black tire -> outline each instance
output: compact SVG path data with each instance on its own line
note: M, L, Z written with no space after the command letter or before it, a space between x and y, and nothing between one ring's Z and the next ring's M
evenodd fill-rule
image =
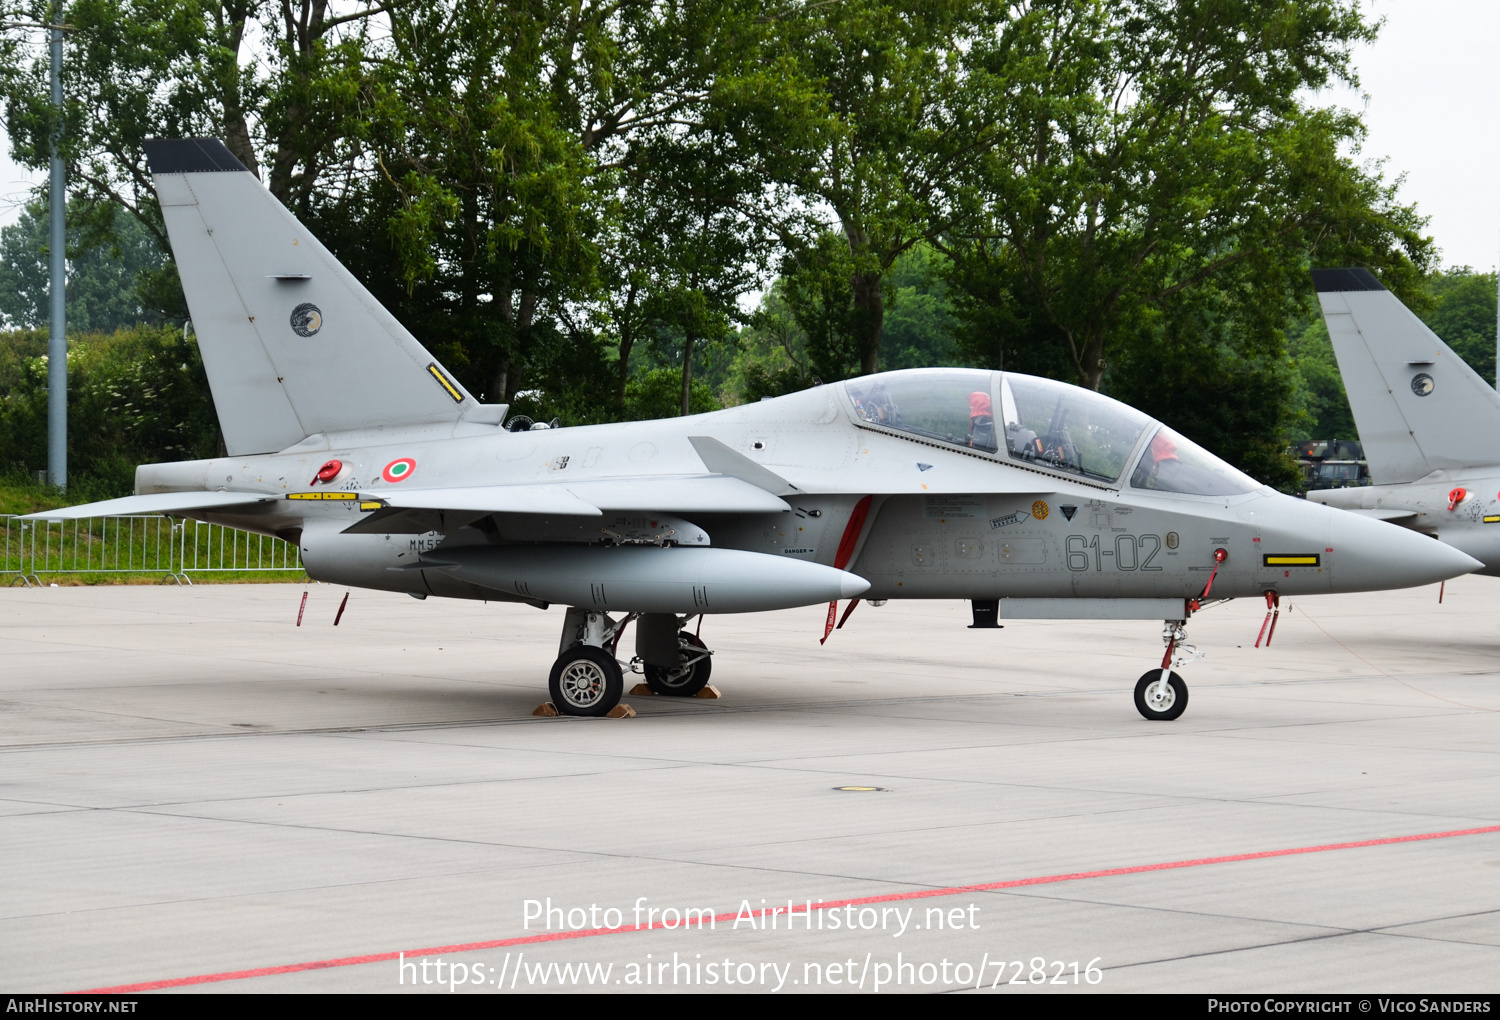
M655 694L666 696L693 697L707 685L711 671L712 657L706 656L694 663L674 670L648 665L644 667L645 682ZM679 659L686 660L703 653L707 646L696 636L684 632L679 634Z
M556 660L549 677L549 692L553 704L563 716L604 716L619 703L623 693L623 676L619 665L609 653L600 648L589 646L578 646L566 652Z
M1134 696L1135 706L1145 719L1153 721L1167 721L1176 719L1185 711L1188 701L1188 687L1176 672L1170 673L1168 680L1170 699L1166 701L1165 708L1160 707L1160 701L1155 698L1148 698L1148 691L1160 682L1162 670L1152 669L1142 676L1135 687Z

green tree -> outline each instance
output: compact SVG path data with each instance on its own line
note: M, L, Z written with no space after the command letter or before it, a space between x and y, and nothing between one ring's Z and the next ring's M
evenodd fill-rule
M1105 379L1111 352L1177 332L1211 312L1241 323L1239 345L1256 345L1267 359L1279 356L1279 331L1308 287L1306 263L1371 265L1397 292L1410 293L1432 254L1415 211L1396 202L1394 186L1361 169L1343 150L1363 136L1357 116L1311 107L1302 97L1334 80L1353 82L1349 49L1375 34L1353 3L1330 0L1271 5L1245 0L1206 2L1052 0L1023 6L965 53L969 85L1002 136L954 193L962 208L961 225L942 239L956 266L950 281L973 299L958 304L961 315L1001 302L1011 309L992 326L1015 329L1017 341L1058 343L1076 382L1097 389ZM975 357L1003 359L999 340L971 335Z
M1486 381L1494 383L1496 379L1496 339L1497 281L1495 273L1479 273L1464 265L1433 273L1424 282L1424 289L1431 300L1428 307L1421 309L1421 317L1426 324Z
M70 27L64 63L65 113L60 147L69 163L70 196L90 202L112 201L135 214L167 248L141 143L152 137L216 136L294 212L305 212L356 164L368 82L367 67L382 55L371 33L371 21L401 6L401 0L366 5L335 15L325 0L294 4L267 0L73 0L62 7ZM16 161L36 169L47 167L52 139L47 53L39 39L0 53L0 80L5 84L5 115ZM45 22L53 9L49 0L23 0L12 8L22 18ZM247 42L258 33L265 45Z
M1299 378L1297 400L1305 414L1305 420L1290 431L1287 438L1291 441L1337 439L1358 439L1358 434L1339 368L1325 324L1320 315L1315 315L1307 322L1293 324L1287 349Z
M1301 476L1286 452L1287 441L1304 416L1294 397L1299 382L1295 368L1276 347L1268 347L1250 332L1257 327L1238 316L1234 297L1221 293L1196 302L1191 313L1164 318L1151 336L1117 347L1104 384L1109 393L1192 438L1258 480L1289 491L1297 486Z
M881 365L888 369L958 365L954 339L955 322L945 277L946 261L928 245L918 245L908 250L894 262L886 281L887 299L881 337Z
M961 73L960 54L982 34L981 10L966 0L850 0L844 3L807 5L776 19L764 66L722 90L732 134L743 139L766 183L791 188L808 215L784 217L777 225L791 256L782 270L789 282L787 301L803 327L819 371L831 378L879 369L888 275L902 253L945 230L946 191L995 136L994 125L969 115L968 85Z
M768 251L770 242L759 223L742 215L738 208L741 198L755 188L754 178L734 160L725 157L711 131L695 131L674 137L658 137L638 146L632 156L631 181L621 202L620 231L631 236L626 251L633 277L628 293L635 305L627 310L633 328L648 337L656 359L678 365L681 376L679 414L689 414L693 398L694 354L732 341L740 296L758 284L757 257ZM622 381L628 369L629 346L621 345L619 365Z
M110 229L114 244L103 241L92 231L74 226L68 233L67 327L76 332L107 331L155 318L154 298L144 291L167 263L151 234L112 203L105 208L115 216ZM50 318L50 228L46 204L29 204L17 222L0 229L0 325L11 327L43 327ZM89 221L88 210L73 210L82 220Z
M537 381L526 376L542 362L557 362L554 346L582 335L559 318L569 305L590 299L598 286L598 218L608 203L607 180L596 177L586 147L559 107L544 70L557 53L548 43L558 26L527 6L456 0L414 9L392 31L393 56L383 72L371 135L378 173L365 177L352 200L320 221L398 315L486 399L501 403Z
M680 407L681 397L682 373L677 367L662 367L637 373L630 379L626 393L625 416L627 420L641 420L671 417L681 414L697 414L719 409L722 405L710 386L700 380L690 380L690 397L688 409L684 410Z
M68 369L70 494L83 499L126 495L133 490L135 465L146 462L198 459L214 456L220 445L216 418L196 342L179 327L139 325L110 332L71 334ZM0 450L4 451L1 467L30 474L46 465L48 344L42 331L17 331L4 338L0 359Z
M730 405L756 401L762 398L780 395L809 387L817 380L810 359L806 334L786 299L787 281L779 277L762 296L759 306L740 329L721 393L725 403Z
M593 403L621 413L634 344L668 326L680 338L685 402L689 397L693 346L703 337L720 334L734 295L754 282L742 250L752 234L733 212L746 186L707 137L704 113L713 78L740 49L756 7L726 0L669 5L542 3L491 4L472 0L451 0L415 11L392 34L396 56L385 74L373 140L381 173L365 189L366 212L352 221L388 223L389 248L366 248L372 272L401 279L384 293L403 316L418 324L472 386L497 401L543 387L537 369L562 337L578 352L591 343L597 362L585 375ZM611 353L617 372L613 400L601 386Z

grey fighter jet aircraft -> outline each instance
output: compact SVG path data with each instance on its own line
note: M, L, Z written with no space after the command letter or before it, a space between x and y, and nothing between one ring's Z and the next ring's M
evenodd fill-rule
M1465 552L1485 564L1479 573L1500 576L1500 395L1365 269L1314 270L1316 289L1369 467L1371 486L1311 491L1308 500L1406 526Z
M566 607L550 699L564 715L605 715L622 697L624 669L639 670L657 694L692 695L708 681L712 654L687 624L703 616L830 603L825 638L839 600L914 598L972 599L976 626L997 626L998 618L1149 619L1165 621L1165 655L1136 684L1135 705L1147 719L1175 719L1187 705L1187 688L1173 668L1198 653L1184 642L1186 620L1204 603L1233 597L1369 590L1434 582L1475 568L1472 558L1407 531L1274 493L1147 416L1087 389L1012 373L938 368L882 373L702 415L658 421L518 431L503 428L507 407L478 402L217 140L148 142L151 168L230 456L138 467L135 495L40 517L159 512L213 521L297 542L308 574L322 581L412 594ZM621 664L621 636L634 622L634 655Z

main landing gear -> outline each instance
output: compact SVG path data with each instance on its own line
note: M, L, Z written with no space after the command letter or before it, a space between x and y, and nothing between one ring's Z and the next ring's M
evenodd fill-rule
M1188 689L1181 677L1172 668L1180 668L1187 662L1201 657L1205 654L1186 642L1185 620L1169 620L1164 622L1163 639L1166 647L1161 666L1144 674L1137 683L1134 693L1134 701L1137 709L1145 719L1155 721L1166 721L1175 719L1182 715L1188 704Z
M605 716L621 701L625 669L643 672L647 685L659 696L693 697L707 685L711 672L711 654L699 637L682 628L690 618L664 613L631 614L617 620L604 613L570 608L565 618L559 656L551 671L548 684L552 702L562 716ZM636 657L624 668L615 654L627 624L636 622Z
M559 656L552 668L549 678L549 692L553 704L563 716L604 716L619 703L623 693L623 672L613 652L629 616L614 621L609 615L570 608L565 618Z
M647 684L656 695L684 697L693 697L708 684L712 665L711 654L700 638L683 630L678 633L677 665L668 667L644 664L644 675Z

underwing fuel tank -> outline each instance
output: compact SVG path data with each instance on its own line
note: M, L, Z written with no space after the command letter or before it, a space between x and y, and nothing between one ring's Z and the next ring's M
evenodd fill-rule
M422 559L428 569L443 571L458 579L520 597L587 609L660 613L741 613L784 609L856 597L869 589L869 582L849 572L814 563L759 553L722 548L559 546L488 546L433 550Z

